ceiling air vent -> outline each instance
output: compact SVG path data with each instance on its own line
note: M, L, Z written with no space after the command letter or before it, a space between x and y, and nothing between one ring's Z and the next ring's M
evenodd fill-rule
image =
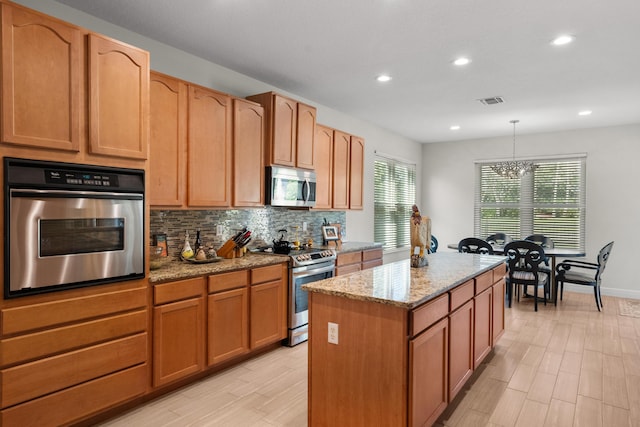
M499 97L491 97L480 99L478 99L478 101L485 105L492 105L504 103L504 99L503 98L498 96Z

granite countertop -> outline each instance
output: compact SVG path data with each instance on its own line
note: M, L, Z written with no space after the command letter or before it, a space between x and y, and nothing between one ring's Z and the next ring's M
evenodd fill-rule
M151 270L149 276L149 282L152 284L204 276L238 270L248 269L281 263L289 261L289 257L285 255L269 254L254 254L248 253L242 257L230 259L224 259L218 262L202 264L193 264L178 259L168 262L160 268L156 270Z
M382 248L382 243L372 242L342 242L336 250L337 253L343 253L359 251L371 249Z
M501 256L453 253L452 251L426 255L430 264L423 268L411 268L409 259L387 264L358 272L310 283L302 286L304 290L355 299L393 305L410 309L422 304L479 274L492 269L504 262L505 258Z

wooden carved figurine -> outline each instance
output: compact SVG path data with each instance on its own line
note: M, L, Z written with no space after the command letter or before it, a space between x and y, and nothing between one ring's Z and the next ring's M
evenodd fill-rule
M421 215L417 206L413 204L412 209L412 213L410 221L411 241L411 267L422 267L428 265L428 262L425 254L430 246L431 232L431 221L429 217L423 216Z

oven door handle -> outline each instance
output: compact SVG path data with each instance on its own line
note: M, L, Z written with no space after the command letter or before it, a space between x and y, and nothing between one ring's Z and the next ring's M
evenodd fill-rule
M10 190L10 198L80 198L103 199L141 200L145 199L141 193L124 193L102 192L72 191L48 190L29 190L22 189L20 190Z
M295 279L295 277L306 276L324 273L330 272L334 272L335 270L335 265L330 265L332 266L327 266L309 270L306 270L298 272L292 272L292 275Z

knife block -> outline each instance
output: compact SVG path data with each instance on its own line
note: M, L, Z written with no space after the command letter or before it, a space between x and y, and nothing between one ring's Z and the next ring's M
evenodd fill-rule
M236 244L233 240L229 239L222 246L221 248L216 251L218 256L223 257L229 259L235 258L236 256L236 252L239 252L235 249L238 249Z

